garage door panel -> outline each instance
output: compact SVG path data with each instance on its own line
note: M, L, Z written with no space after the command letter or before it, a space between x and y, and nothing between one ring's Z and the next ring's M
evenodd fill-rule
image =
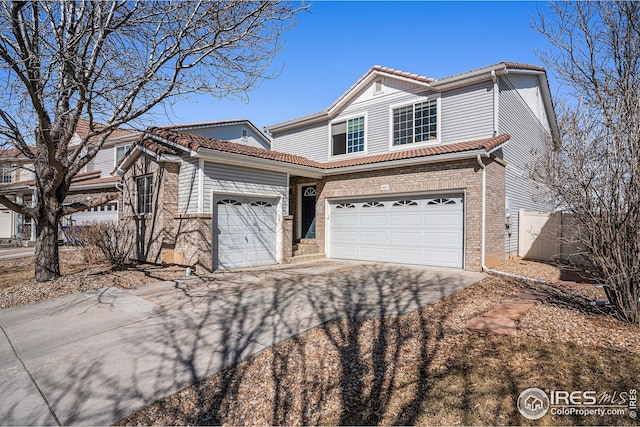
M455 267L459 267L461 263L461 258L458 251L449 251L440 249L438 250L427 250L423 251L423 260L426 265L440 266Z
M359 259L379 260L382 261L386 260L388 255L387 253L387 249L378 247L360 246L359 256L360 255Z
M364 214L361 215L359 225L366 226L380 226L388 224L388 219L386 215L372 215Z
M422 242L421 233L417 232L394 232L396 231L390 233L389 238L390 243L400 243L400 244L404 243L409 244L419 244Z
M361 231L359 237L360 242L369 243L387 243L387 233L378 231Z
M216 220L217 234L216 238L217 268L228 268L245 267L276 263L276 238L277 218L276 201L271 199L239 197L216 199Z
M372 201L353 201L340 204L356 206L352 209L336 209L336 205L330 205L330 249L330 257L340 258L440 266L463 267L464 227L463 200L461 196L444 196L428 196Z
M399 249L391 248L389 251L390 262L394 262L405 263L420 264L422 260L422 256L420 251L409 250L403 249Z
M333 223L335 227L348 226L350 226L357 225L358 221L358 218L354 216L340 215L336 215L334 223Z
M413 214L408 214L403 212L399 212L396 210L392 210L393 215L390 218L390 225L398 225L402 226L409 225L420 225L422 222L421 213L417 212Z
M461 233L457 232L423 232L424 241L428 243L428 246L434 246L443 247L448 246L459 247L462 243L462 237Z
M336 245L332 247L332 254L335 254L334 257L344 259L358 259L358 251L357 247L349 246Z
M436 214L423 213L423 220L425 225L428 226L430 225L435 227L450 226L456 226L461 225L462 221L460 216L453 212L448 213Z

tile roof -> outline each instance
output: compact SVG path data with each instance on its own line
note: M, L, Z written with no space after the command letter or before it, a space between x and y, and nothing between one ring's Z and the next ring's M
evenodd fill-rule
M0 150L0 160L5 159L27 159L27 158L21 151L14 147L6 149ZM31 151L35 153L35 147L30 147Z
M196 152L201 148L265 159L306 166L319 167L320 163L315 162L304 157L232 142L214 139L178 131L159 128L150 128L141 144L148 149L152 149L156 154L162 154L159 150L164 150L163 144L147 139L148 135L152 135L171 142L185 148Z
M503 64L508 68L526 70L537 71L546 72L545 68L543 67L530 64L514 62L501 62L501 64Z
M100 177L102 171L88 171L90 172L77 173L72 179L71 189L77 185L89 185L114 182L119 182L122 178L113 176L105 177ZM4 184L0 184L0 189L9 189L15 187L23 187L25 186L32 187L36 185L34 178L33 180L20 181Z
M88 120L80 118L77 123L76 127L75 132L80 138L84 138L90 131L90 124ZM112 139L120 137L131 136L136 135L136 132L129 130L117 128L113 130L108 139ZM105 125L100 123L94 122L94 129L102 129ZM94 136L89 139L93 141L101 137L99 136Z
M469 151L484 149L488 151L510 140L510 135L504 134L495 137L451 144L437 145L356 158L320 163L301 156L225 141L218 140L171 130L156 128L151 128L139 144L160 154L160 150L164 150L166 146L161 140L167 141L189 150L197 152L202 148L245 156L270 160L291 164L327 170L345 167L379 163L397 160L425 157L436 155Z
M70 190L74 190L74 186L81 185L85 186L86 185L92 185L108 183L116 183L121 181L121 177L117 176L108 176L110 177L95 178L78 181L73 181L72 179L72 184Z
M159 126L158 128L171 130L174 129L184 129L196 127L213 126L221 126L233 124L252 123L247 119L233 119L229 120L224 120L204 122L200 122L184 124L177 124L173 125Z

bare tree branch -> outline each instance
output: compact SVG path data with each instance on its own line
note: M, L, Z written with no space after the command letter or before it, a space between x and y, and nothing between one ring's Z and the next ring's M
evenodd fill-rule
M640 95L640 2L616 2L552 3L553 19L539 17L536 29L547 38L553 47L539 56L572 92L558 105L562 144L558 146L549 143L548 156L537 167L536 175L554 192L559 209L568 212L575 223L577 240L572 242L581 248L581 255L596 269L619 318L640 325L640 108L638 100Z
M203 92L217 97L242 96L264 79L273 77L272 63L280 46L280 33L293 27L295 15L307 7L281 2L194 1L182 2L109 0L105 1L24 2L8 0L0 3L0 77L8 89L0 113L0 133L34 163L38 219L36 253L46 234L49 249L54 245L56 222L77 207L63 207L73 179L96 155L114 130L142 117L157 105L192 93ZM59 274L56 250L51 250L42 257L55 258L46 274L36 274L37 280L46 280ZM75 140L74 133L81 118L89 121L89 131Z

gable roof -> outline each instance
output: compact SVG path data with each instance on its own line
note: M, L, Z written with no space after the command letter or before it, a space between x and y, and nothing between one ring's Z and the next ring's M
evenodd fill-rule
M70 192L77 191L83 189L116 188L116 184L121 182L121 177L116 176L106 177L100 177L102 171L96 171L82 172L75 175L71 181ZM30 180L18 181L4 184L0 184L0 194L9 194L19 189L33 189L36 184L35 178Z
M317 123L334 118L351 100L359 94L362 89L381 76L410 82L436 92L440 92L466 86L493 79L497 75L506 74L510 71L516 71L529 72L543 76L540 80L547 114L553 134L557 134L557 127L556 118L552 102L545 69L539 66L514 62L501 62L496 64L438 79L377 65L371 68L344 93L325 110L265 127L268 133L287 131L303 126Z
M185 124L180 124L163 126L159 126L158 129L175 130L183 130L201 128L222 127L236 125L246 125L269 146L271 146L271 140L248 119L244 118L245 119L235 119L214 121Z
M15 147L0 150L0 162L7 160L17 161L20 160L29 160L19 149ZM32 146L28 146L34 154L36 149Z
M107 141L111 141L119 139L123 139L129 137L135 137L139 132L131 130L117 128L112 131ZM87 119L79 118L76 126L75 133L80 139L84 139L90 132L90 123ZM100 129L105 127L103 123L94 122L93 124L95 129ZM95 135L91 137L90 136L89 141L97 141L102 137L99 135Z
M417 159L423 159L427 162L436 156L463 153L467 153L470 157L478 152L488 153L510 140L510 135L505 134L490 138L443 145L437 145L401 151L390 152L382 154L322 163L311 160L301 156L225 141L213 139L177 131L160 128L150 128L121 160L112 173L121 174L129 168L138 156L144 152L155 154L159 161L165 153L175 154L179 151L192 154L214 158L223 156L243 159L247 162L256 161L266 161L286 168L287 165L298 167L308 168L318 173L338 172L346 168L360 166L373 165L393 167L395 165L385 163L402 160Z

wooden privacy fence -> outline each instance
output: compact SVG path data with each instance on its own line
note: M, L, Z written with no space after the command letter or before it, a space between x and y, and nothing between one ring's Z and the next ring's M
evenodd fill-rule
M574 219L570 215L559 212L551 213L530 212L519 209L519 256L528 259L546 261L556 261L576 263L581 263L582 259L579 254L579 247L575 242L577 233Z

